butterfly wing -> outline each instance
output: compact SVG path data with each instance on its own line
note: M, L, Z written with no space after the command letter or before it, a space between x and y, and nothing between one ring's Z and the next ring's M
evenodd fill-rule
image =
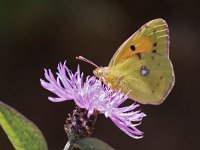
M122 61L116 65L110 68L110 75L109 75L111 80L108 79L111 84L113 88L117 90L121 89L125 95L126 94L128 93L128 97L143 104L159 104L163 102L171 90L174 84L174 78L173 69L170 60L166 57L160 55L156 53L142 53L141 55L141 59L139 59L137 55L134 55Z
M170 60L169 59L169 40L168 27L166 23L163 19L155 19L145 24L141 28L122 44L116 52L111 60L108 67L109 73L108 78L105 78L106 82L108 82L112 85L113 89L121 89L125 94L129 92L129 98L130 98L144 104L158 104L162 103L168 94L171 90L174 84L174 77L173 68Z
M138 54L148 52L156 52L163 56L169 57L169 41L168 26L166 22L162 19L156 19L149 22L144 25L136 32L121 45L114 55L109 64L109 66L115 65L120 61L135 54Z

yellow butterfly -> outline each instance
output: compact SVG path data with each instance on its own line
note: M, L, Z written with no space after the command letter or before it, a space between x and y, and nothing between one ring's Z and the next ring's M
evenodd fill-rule
M128 94L129 98L143 104L161 104L166 98L170 92L174 85L175 80L173 68L172 64L169 58L169 32L167 23L162 19L155 19L145 24L136 32L121 45L114 55L109 64L108 67L99 67L92 62L80 56L76 58L83 60L92 64L97 67L94 71L94 75L99 78L113 90L121 90L124 94Z

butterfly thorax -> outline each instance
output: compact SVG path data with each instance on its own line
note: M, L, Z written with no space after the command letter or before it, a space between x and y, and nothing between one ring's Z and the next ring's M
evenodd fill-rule
M118 80L119 78L118 79L118 74L113 74L113 70L112 72L108 67L101 67L97 68L93 71L94 75L100 79L107 85L114 90L120 90L117 88L117 84L118 85L120 80Z

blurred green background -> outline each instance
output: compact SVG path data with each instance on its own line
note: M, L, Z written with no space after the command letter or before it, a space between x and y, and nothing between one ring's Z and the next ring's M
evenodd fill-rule
M200 123L199 118L200 114L199 110L200 102L200 68L198 64L200 64L199 32L200 20L200 3L196 0L185 1L183 0L151 0L147 1L137 0L100 0L53 0L0 0L0 76L0 100L13 107L30 119L41 129L48 143L50 150L58 150L62 149L67 141L67 136L62 128L68 113L72 112L74 105L73 101L58 103L52 103L47 98L51 93L43 89L40 84L39 79L43 78L44 68L50 68L56 71L57 64L66 60L69 68L75 72L78 63L81 65L81 70L87 75L92 75L92 71L94 67L83 62L76 60L75 57L80 55L84 56L93 61L98 65L106 66L114 53L121 44L143 24L155 18L162 18L166 20L169 26L171 40L170 51L170 56L174 66L176 81L175 86L171 93L163 104L159 106L144 105L140 107L147 115L139 127L144 133L144 138L139 140L132 139L116 127L111 121L102 115L98 117L97 123L93 136L101 139L111 145L118 150L126 149L143 150L191 150L198 149ZM12 150L13 149L2 129L0 127L0 150Z

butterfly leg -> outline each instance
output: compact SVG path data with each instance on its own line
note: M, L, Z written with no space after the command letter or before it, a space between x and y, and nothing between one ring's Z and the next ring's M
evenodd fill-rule
M124 76L120 76L120 78L119 76L116 83L116 87L118 87L121 83L124 78Z

